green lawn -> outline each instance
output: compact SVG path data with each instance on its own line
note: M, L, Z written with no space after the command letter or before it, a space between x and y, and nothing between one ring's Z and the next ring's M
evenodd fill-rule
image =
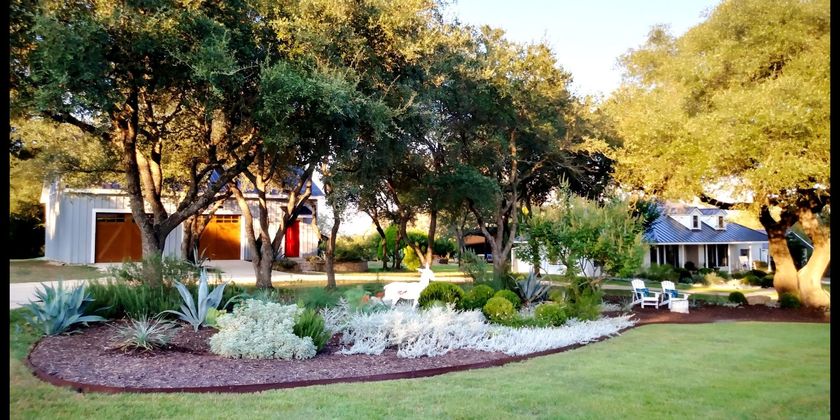
M69 280L97 278L105 275L105 273L98 271L95 267L83 265L60 265L52 264L44 260L14 260L10 262L10 273L9 277L10 283L39 282L52 281L63 279Z
M618 337L571 351L504 366L419 379L317 386L249 394L81 394L46 384L31 375L21 360L35 338L20 323L19 311L10 311L10 413L12 418L377 418L700 418L825 419L830 417L829 386L830 381L829 324L769 323L724 323L685 325L650 325L631 330Z

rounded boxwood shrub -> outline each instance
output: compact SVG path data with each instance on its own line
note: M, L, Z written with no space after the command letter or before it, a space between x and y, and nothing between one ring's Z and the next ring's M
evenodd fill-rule
M764 288L773 288L774 286L774 276L773 274L769 274L765 276L761 279L760 287Z
M743 293L736 291L734 291L729 294L728 298L729 302L736 303L740 305L745 305L749 303Z
M759 286L761 283L761 278L750 272L744 275L741 282L742 284L754 286Z
M516 317L517 312L512 303L506 298L499 296L491 297L484 306L482 310L484 314L491 322L504 323Z
M492 297L493 297L495 292L493 288L487 285L478 285L466 292L461 302L461 308L466 310L479 309L483 308L487 301Z
M431 305L432 301L438 300L445 303L451 303L457 305L464 296L463 290L458 286L454 284L446 282L432 282L420 293L419 302L420 307L425 308Z
M559 302L561 303L565 301L565 293L563 290L559 289L554 289L556 290L552 290L549 294L549 300L555 302Z
M563 306L558 303L545 303L536 307L535 314L535 318L544 325L557 326L563 325L567 319L567 315Z
M508 300L513 306L517 311L521 306L521 300L519 296L513 291L504 289L497 291L494 295L494 297L501 297Z
M793 309L801 307L801 302L799 298L794 293L784 292L779 297L779 306L782 308L793 308Z

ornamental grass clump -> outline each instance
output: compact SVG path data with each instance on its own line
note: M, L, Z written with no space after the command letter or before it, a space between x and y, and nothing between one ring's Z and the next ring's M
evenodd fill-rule
M116 331L115 336L112 342L115 348L128 352L137 350L142 351L149 351L166 346L174 336L177 330L177 325L173 322L157 318L150 318L145 314L136 319L130 319L128 324L116 327Z
M210 338L210 347L212 352L225 357L255 359L307 359L315 356L317 349L311 337L299 337L294 332L295 321L304 309L295 305L285 305L278 303L249 299L234 308L233 312L219 316L217 322L219 332Z

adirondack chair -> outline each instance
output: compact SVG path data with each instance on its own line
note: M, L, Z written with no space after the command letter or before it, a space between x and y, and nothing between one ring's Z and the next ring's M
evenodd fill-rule
M413 301L412 307L417 307L418 305L420 294L434 277L432 270L428 268L420 268L421 277L419 282L396 282L390 283L384 286L384 295L382 298L382 302L395 306L399 300L409 300Z
M661 292L652 292L647 288L642 280L638 279L631 280L632 292L632 299L631 306L638 304L643 308L647 305L657 308L659 307L660 297Z
M675 312L688 312L688 296L691 294L678 292L673 281L662 281L661 284L662 291L660 295L661 299L657 306L666 306L671 310Z

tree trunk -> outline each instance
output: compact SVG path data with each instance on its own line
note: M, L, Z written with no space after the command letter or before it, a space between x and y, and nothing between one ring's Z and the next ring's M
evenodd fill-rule
M142 269L142 274L145 281L152 287L156 287L162 285L162 262L165 240L160 240L157 235L152 232L141 230L141 246L143 258Z
M325 268L327 275L327 289L334 289L337 287L334 267L334 253L336 241L340 224L340 218L336 216L334 219L334 223L331 230L331 234L326 246L325 257Z
M769 210L766 206L761 209L759 219L764 227L768 237L770 252L775 264L776 268L774 275L774 287L778 294L787 293L798 293L798 280L797 271L788 247L786 235L788 229L793 223L792 215L785 211L780 215L778 221L773 218Z
M819 221L810 208L801 208L798 214L800 223L814 244L814 251L807 263L798 273L800 299L806 307L821 308L830 307L830 295L822 288L821 279L830 261L830 237L828 229L820 225Z

